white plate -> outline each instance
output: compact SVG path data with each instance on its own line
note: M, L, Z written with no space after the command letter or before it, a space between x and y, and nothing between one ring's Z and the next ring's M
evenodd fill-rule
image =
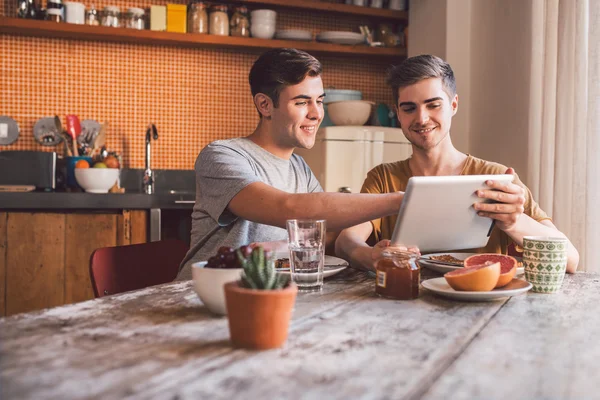
M344 270L349 266L348 262L340 258L335 257L327 255L325 255L324 262L324 278L332 276ZM283 258L289 258L289 253L276 253L276 259ZM290 274L289 269L277 269L278 272L284 274Z
M458 259L463 260L469 257L469 256L478 254L480 253L455 253L444 252L440 253L433 253L422 256L418 261L420 265L425 267L429 269L440 273L444 273L452 271L464 267L456 266L448 266L440 264L428 262L427 258L431 256L449 255L453 257ZM517 267L517 275L524 274L524 267ZM515 257L518 261L522 261L519 257Z
M275 35L276 39L289 40L293 40L308 41L312 40L312 34L310 31L302 30L283 30L281 31L277 31Z
M421 283L423 287L440 296L456 300L471 301L486 301L518 295L526 292L532 288L532 284L522 279L513 279L509 284L504 287L485 292L463 291L457 291L450 287L445 278L442 277L426 280Z
M361 44L365 42L365 38L362 34L353 32L343 32L334 31L330 32L323 32L317 35L316 39L319 41L350 45Z

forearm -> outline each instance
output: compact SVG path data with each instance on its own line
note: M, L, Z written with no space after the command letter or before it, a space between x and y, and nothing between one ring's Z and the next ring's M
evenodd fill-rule
M335 251L337 256L349 261L351 265L357 268L370 270L374 270L374 261L372 258L372 247L365 243L365 235L350 228L342 231L338 237L335 244Z
M567 253L567 273L575 273L579 262L579 254L577 250L566 236L550 223L550 226L544 224L536 221L527 215L523 214L511 228L505 231L517 245L523 247L523 236L540 236L559 237L567 239L568 244Z
M385 194L361 194L327 193L292 194L287 197L284 206L285 219L293 218L298 219L326 219L328 230L339 230L368 221L397 213L399 209L403 196L402 192Z
M237 216L253 222L285 228L287 219L327 219L327 230L332 231L338 231L365 222L386 216L396 214L399 210L404 193L400 192L381 194L310 193L289 193L279 190L261 182L255 182L242 189L228 204L229 210Z

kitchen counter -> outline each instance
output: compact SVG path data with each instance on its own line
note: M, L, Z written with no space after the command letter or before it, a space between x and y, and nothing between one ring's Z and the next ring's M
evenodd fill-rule
M63 210L138 209L193 209L195 194L190 192L176 194L160 193L150 195L142 193L120 193L96 194L77 192L30 192L26 193L0 193L0 210Z
M192 209L195 201L195 175L193 170L154 170L155 184L155 193L151 195L145 194L141 189L141 184L144 171L139 169L122 169L121 174L121 186L127 189L125 193L118 193L96 194L80 192L50 192L0 193L0 210L28 210L32 211L53 210L107 210L128 209L133 210L164 209Z

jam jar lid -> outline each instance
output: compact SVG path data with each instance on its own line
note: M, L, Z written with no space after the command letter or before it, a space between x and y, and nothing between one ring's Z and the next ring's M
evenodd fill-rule
M394 258L419 258L420 256L421 255L417 252L408 250L401 250L393 248L388 248L381 251L381 257Z

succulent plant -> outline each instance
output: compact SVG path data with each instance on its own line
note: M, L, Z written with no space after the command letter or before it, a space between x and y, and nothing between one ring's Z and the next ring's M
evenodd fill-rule
M247 257L239 249L237 252L238 259L243 269L242 278L242 286L247 288L261 290L275 290L285 288L289 283L289 276L280 274L277 274L275 267L273 258L265 255L263 247L257 246L252 251Z

